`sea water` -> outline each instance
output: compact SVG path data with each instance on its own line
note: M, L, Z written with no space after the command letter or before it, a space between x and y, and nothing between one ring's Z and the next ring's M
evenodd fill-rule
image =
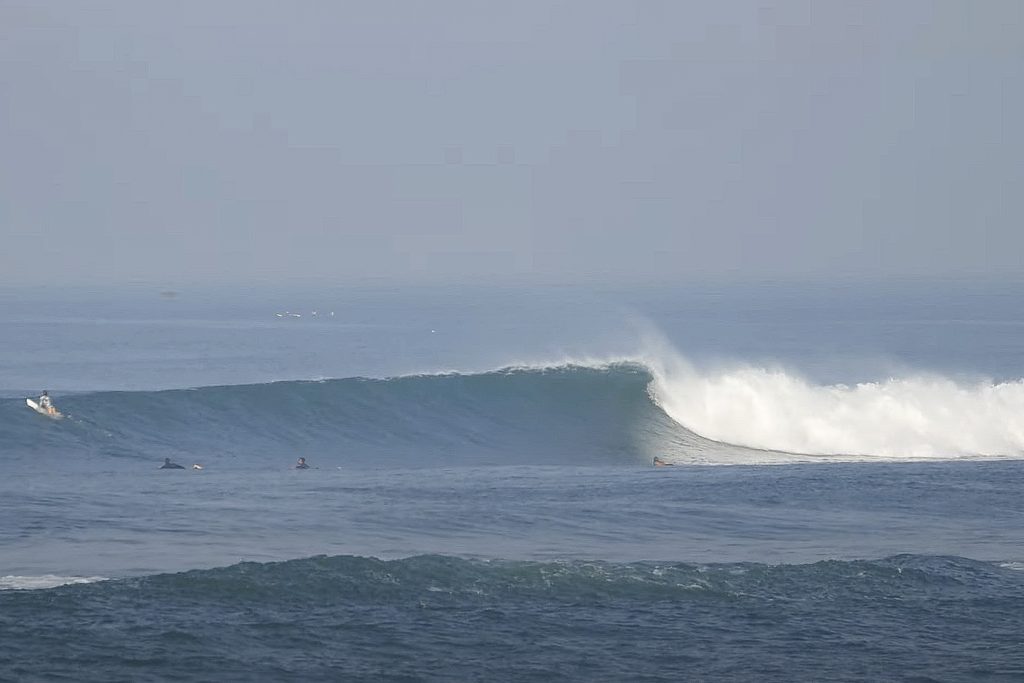
M1024 671L1024 286L1006 283L906 283L657 287L405 287L182 289L172 295L153 288L0 290L0 680L142 680L1022 680ZM48 389L65 418L54 422L27 409L23 400ZM165 457L187 469L158 470ZM313 468L294 470L298 456Z

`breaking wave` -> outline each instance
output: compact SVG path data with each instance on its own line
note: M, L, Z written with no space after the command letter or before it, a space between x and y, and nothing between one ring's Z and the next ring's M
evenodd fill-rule
M473 374L450 373L377 379L355 378L136 392L101 392L56 397L70 419L55 423L25 409L24 400L0 400L0 439L14 452L91 454L99 457L275 460L292 453L311 455L321 464L425 466L553 464L649 464L654 455L680 463L775 463L822 456L899 459L977 457L1020 457L1024 451L1024 381L963 383L947 377L920 375L853 384L816 384L785 369L741 365L719 370L699 369L673 351L664 349L620 361L531 365Z

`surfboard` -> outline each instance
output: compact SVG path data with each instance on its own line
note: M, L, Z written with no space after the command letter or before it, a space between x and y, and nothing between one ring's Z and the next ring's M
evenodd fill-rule
M26 399L26 405L40 414L53 419L60 419L64 416L60 412L55 409L51 415L47 410L31 399Z

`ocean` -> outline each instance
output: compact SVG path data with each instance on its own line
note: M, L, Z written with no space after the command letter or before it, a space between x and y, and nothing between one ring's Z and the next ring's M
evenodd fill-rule
M149 681L566 681L1022 681L1024 668L1024 283L901 281L680 286L462 286L240 287L0 288L0 680ZM28 409L24 400L48 390L65 418L53 421ZM167 458L184 469L158 469Z

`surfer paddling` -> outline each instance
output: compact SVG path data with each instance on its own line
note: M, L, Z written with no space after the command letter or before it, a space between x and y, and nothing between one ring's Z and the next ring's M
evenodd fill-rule
M653 459L653 465L656 467L674 466L674 463L670 462L664 460L659 457L655 456Z

